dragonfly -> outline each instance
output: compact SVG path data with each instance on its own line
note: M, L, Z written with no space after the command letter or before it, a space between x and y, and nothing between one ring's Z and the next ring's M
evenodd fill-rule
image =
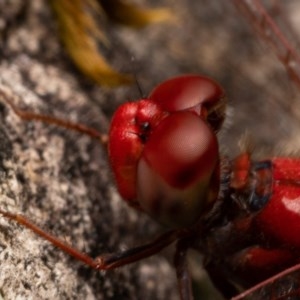
M297 271L296 269L295 271ZM253 21L252 21L253 22ZM228 130L229 130L229 129ZM242 296L241 296L242 297ZM241 298L242 299L242 298ZM276 299L276 298L275 299Z

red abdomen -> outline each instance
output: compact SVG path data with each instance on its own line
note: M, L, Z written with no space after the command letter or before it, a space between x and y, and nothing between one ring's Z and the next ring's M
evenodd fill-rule
M273 166L272 167L273 179L271 196L267 204L258 215L256 219L256 223L266 237L272 241L279 244L278 246L291 249L300 249L300 159L290 158L273 158L271 161Z

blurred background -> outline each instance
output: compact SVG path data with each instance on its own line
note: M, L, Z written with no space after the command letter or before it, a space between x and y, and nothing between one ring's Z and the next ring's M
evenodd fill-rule
M255 147L254 157L259 158L282 154L297 155L300 149L299 128L300 113L299 89L289 78L285 69L263 39L259 38L249 21L237 10L232 1L209 1L141 0L132 2L145 7L168 9L174 17L172 21L153 24L141 29L135 29L113 22L102 12L96 22L108 41L99 43L99 52L114 69L122 73L132 73L146 96L158 83L170 77L184 73L198 73L212 77L224 87L228 98L227 119L219 136L221 152L233 158L240 150L239 143L246 134ZM159 225L127 207L118 196L107 162L106 152L95 140L51 126L34 123L25 124L3 104L0 110L1 165L0 179L3 207L25 214L44 228L53 232L76 247L94 256L100 253L124 249L147 240L162 231ZM57 18L47 1L1 0L0 5L0 87L11 95L18 106L38 112L46 113L86 124L101 131L107 131L112 114L121 103L141 98L137 84L110 88L97 85L78 70L63 45ZM128 299L179 299L171 259L172 249L167 249L162 254L125 268L107 273L93 271L65 255L23 228L4 220L0 220L0 293L3 299ZM297 47L300 12L299 1L262 1L275 21L279 23L286 37ZM201 267L201 256L191 253L191 267L195 284L196 299L217 299L215 294L209 288Z

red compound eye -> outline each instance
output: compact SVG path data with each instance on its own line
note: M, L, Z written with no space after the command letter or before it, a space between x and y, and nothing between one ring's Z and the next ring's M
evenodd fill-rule
M139 203L145 211L163 223L173 226L185 226L194 223L210 201L209 197L210 189L210 181L213 173L216 169L218 162L218 146L216 138L214 134L204 121L194 114L190 112L178 112L169 116L162 121L153 133L145 146L140 160L138 166L138 171L137 186Z
M136 201L136 180L137 164L142 152L145 143L151 133L152 127L153 129L164 115L156 104L148 100L140 100L137 102L127 103L119 107L119 108L115 113L111 123L109 145L109 155L111 164L117 183L119 191L123 198L128 201L130 205L137 207L140 205Z
M220 85L210 78L193 74L189 74L172 78L158 85L150 94L149 99L159 103L162 109L170 112L186 110L193 110L210 124L215 131L219 130L224 120L225 113L225 97L224 92Z

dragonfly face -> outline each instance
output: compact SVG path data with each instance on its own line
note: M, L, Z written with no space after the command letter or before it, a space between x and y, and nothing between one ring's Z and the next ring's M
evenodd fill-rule
M131 204L146 212L158 221L173 227L184 227L195 224L203 212L216 200L219 188L216 176L219 172L219 157L217 140L214 131L218 130L224 119L224 93L220 86L212 80L203 76L195 75L186 75L167 80L152 91L148 99L143 99L133 103L124 104L117 110L111 123L109 149L110 158L120 192Z

